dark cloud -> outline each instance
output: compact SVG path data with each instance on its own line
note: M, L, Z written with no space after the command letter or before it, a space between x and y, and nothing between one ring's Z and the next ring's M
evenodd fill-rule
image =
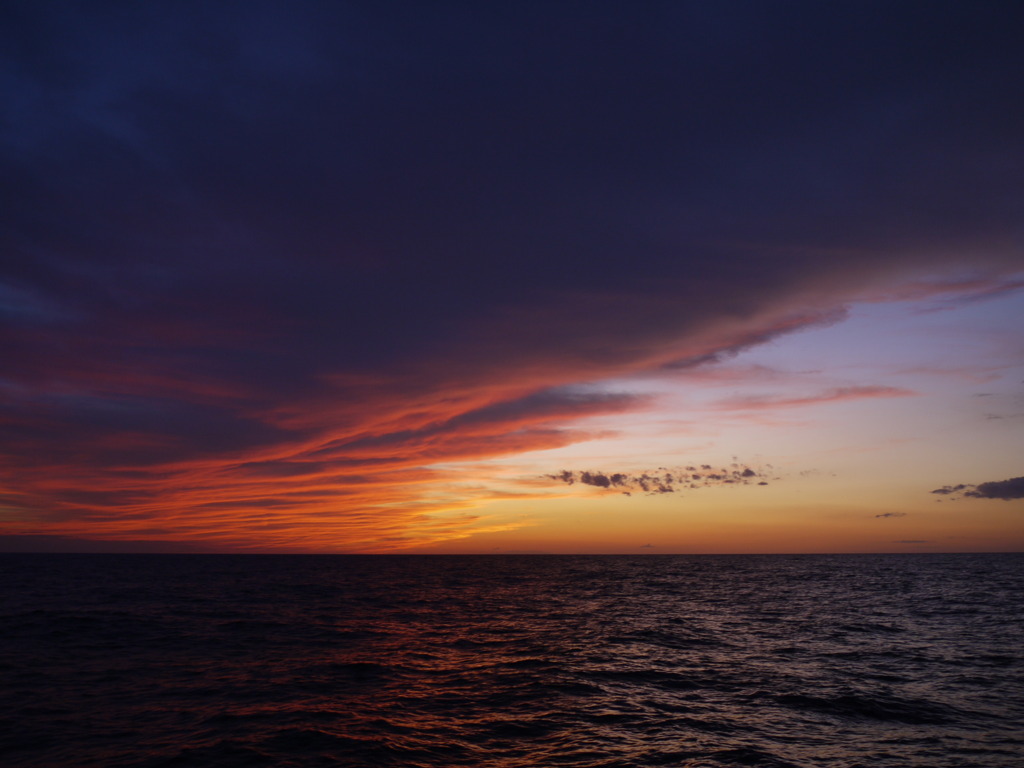
M104 466L115 463L121 466L175 461L275 444L299 437L299 433L281 428L232 409L177 398L136 396L116 394L75 393L20 398L14 402L0 402L0 422L9 438L16 438L24 453L45 452L51 460L69 459L76 462Z
M877 518L897 518L906 516L907 513L897 512L890 512L886 513L878 514L873 517Z
M981 483L972 490L965 491L964 495L969 497L1008 500L1024 498L1024 477L1016 477L1001 481L992 481Z
M668 370L690 369L725 362L756 346L770 342L781 336L794 331L833 325L845 319L847 315L846 307L831 307L825 310L817 310L794 313L773 327L763 328L748 332L737 339L720 345L716 351L698 354L665 363L661 368Z
M949 485L930 491L934 494L956 498L974 498L1012 500L1024 498L1024 477L1016 477L1005 480L984 482L977 485L963 484Z
M200 553L217 552L217 548L193 543L162 540L109 540L87 539L53 535L12 535L0 534L0 552L15 553ZM230 551L229 547L218 551Z
M945 486L931 491L932 494L945 495L951 495L960 493L971 487L964 484L959 484L954 486Z
M662 467L657 470L637 473L617 472L612 473L589 471L563 470L555 474L545 475L547 479L572 485L578 482L584 485L619 491L628 496L635 492L641 492L649 495L671 493L684 490L694 490L704 487L727 485L751 485L753 480L765 477L764 472L770 468L756 470L744 465L734 463L727 467L715 470L709 465L702 465L698 472L693 465L672 470ZM763 480L756 485L768 485Z
M212 503L244 502L260 492L237 477L316 478L333 466L357 473L565 444L589 435L566 425L579 418L644 406L642 398L580 394L579 384L633 373L712 364L756 344L841 317L843 303L911 272L969 269L977 297L1006 291L1020 258L1024 54L1017 35L1024 10L1012 4L825 4L801 1L770 9L751 3L554 4L194 2L100 3L41 0L5 3L0 31L0 184L5 222L0 238L0 472L26 514L177 515L138 495L178 487ZM74 490L114 491L131 471L121 508L110 497L91 506ZM881 388L814 395L824 400L902 394ZM373 505L336 510L359 527ZM800 404L773 400L744 407Z

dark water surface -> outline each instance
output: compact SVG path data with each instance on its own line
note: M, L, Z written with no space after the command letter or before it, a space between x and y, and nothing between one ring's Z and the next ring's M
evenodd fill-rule
M0 765L13 766L651 766L1024 767L1024 555L751 556L502 556L461 557L115 555L0 555Z

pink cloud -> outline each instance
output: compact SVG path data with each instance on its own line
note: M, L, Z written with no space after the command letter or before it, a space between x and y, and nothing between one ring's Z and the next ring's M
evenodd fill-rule
M866 399L914 396L916 393L908 389L886 386L850 386L835 388L811 395L799 396L771 395L761 395L741 396L719 400L711 406L716 410L729 411L761 410L798 407Z

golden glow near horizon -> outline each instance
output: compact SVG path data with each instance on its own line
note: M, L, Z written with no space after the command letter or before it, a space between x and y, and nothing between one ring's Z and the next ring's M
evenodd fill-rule
M1024 372L1012 328L1013 317L1024 316L1024 299L1019 294L986 303L940 308L918 302L857 306L845 322L784 337L719 364L666 376L617 381L605 385L609 391L641 391L657 395L656 403L646 410L593 418L577 424L578 429L606 436L572 445L464 466L468 484L501 489L511 497L481 504L481 532L468 525L455 538L412 548L417 551L672 552L817 552L1014 551L1024 548L1024 501L962 498L952 499L929 492L944 485L1006 479L1020 474L1024 404L1020 386ZM738 460L767 474L768 485L726 485L647 495L585 485L548 483L542 476L565 468L603 472L638 472L696 464L727 466Z

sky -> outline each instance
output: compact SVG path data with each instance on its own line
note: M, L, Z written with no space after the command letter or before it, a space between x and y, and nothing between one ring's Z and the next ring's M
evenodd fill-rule
M1024 551L1024 50L1019 39L1024 7L1012 2L511 2L74 2L7 0L0 16L0 549L20 551L423 553L676 553Z

